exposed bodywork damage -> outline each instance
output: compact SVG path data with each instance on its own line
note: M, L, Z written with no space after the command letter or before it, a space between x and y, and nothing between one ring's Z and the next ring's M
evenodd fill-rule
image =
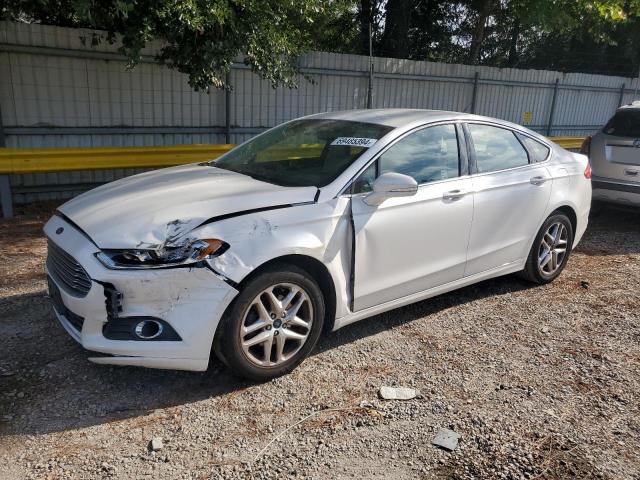
M164 229L164 238L158 243L139 242L135 247L142 250L153 250L157 256L165 259L169 261L183 257L185 252L189 250L193 244L199 241L199 239L188 235L193 229L193 222L184 221L179 218L167 223Z
M295 215L291 215L291 210L281 209L253 213L209 224L195 230L190 234L203 238L222 238L231 246L225 253L207 261L215 271L238 283L257 268L272 260L290 255L301 255L311 257L326 265L333 277L337 294L344 297L339 303L346 308L346 300L348 289L348 280L344 274L350 270L350 246L345 243L350 236L347 211L349 199L341 197L322 204L304 204L295 206ZM306 209L314 209L313 217L306 213ZM317 208L322 208L322 215L318 219Z
M308 204L314 202L305 202L301 203L293 204L276 205L265 207L248 210L239 211L213 217L210 218L201 223L198 227L201 227L208 224L240 216L272 210L291 207L299 205Z
M108 270L96 259L95 254L98 250L85 236L61 217L55 216L45 225L45 232L48 237L63 244L65 248L74 252L74 258L81 263L92 280L91 289L84 299L76 297L61 289L64 304L74 313L85 319L80 333L61 317L60 322L84 348L96 352L110 353L118 357L105 357L98 361L105 363L117 363L121 357L137 357L140 364L149 365L156 364L165 368L206 369L212 339L222 313L237 294L237 290L210 269L189 267L158 270ZM105 300L105 285L109 285L122 294L118 318L145 317L155 317L169 323L183 340L163 343L161 355L155 342L142 342L111 340L104 337L103 326L109 320ZM55 233L61 226L64 230L61 235ZM160 356L164 357L163 361L153 360Z
M284 187L263 182L244 175L207 166L187 165L159 170L139 176L129 177L95 189L71 200L59 208L60 212L70 219L102 249L137 248L162 245L165 241L173 242L210 220L232 216L244 216L245 212L267 210L278 206L288 206L308 202L312 203L317 192L317 187Z

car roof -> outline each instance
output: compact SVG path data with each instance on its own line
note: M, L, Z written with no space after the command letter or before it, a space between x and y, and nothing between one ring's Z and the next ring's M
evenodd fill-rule
M324 119L354 121L383 125L396 128L415 123L427 123L445 120L476 120L485 121L502 124L506 126L521 128L521 127L506 121L502 120L465 113L437 110L415 109L387 108L389 109L367 109L349 110L329 112L317 114L310 116L315 119Z
M633 101L632 103L622 106L617 110L630 109L640 109L640 101Z

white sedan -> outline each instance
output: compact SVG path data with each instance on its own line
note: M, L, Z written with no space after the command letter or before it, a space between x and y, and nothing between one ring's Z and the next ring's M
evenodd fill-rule
M361 319L493 277L518 272L526 279L542 284L557 278L586 229L591 199L590 166L585 156L569 152L521 126L490 118L452 112L390 109L325 113L290 121L251 139L215 161L153 171L104 185L63 204L44 228L50 244L46 266L55 313L66 331L90 352L90 360L96 363L205 371L212 351L238 375L265 380L289 372L309 355L323 332L334 330Z

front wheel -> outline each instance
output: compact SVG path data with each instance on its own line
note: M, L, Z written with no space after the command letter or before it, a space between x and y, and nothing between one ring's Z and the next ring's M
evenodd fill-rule
M278 269L270 269L258 274L246 284L225 315L215 345L216 352L237 375L260 381L268 380L290 372L311 352L321 334L325 312L325 307L323 295L315 280L303 270L292 265Z
M569 218L564 214L559 212L551 215L542 226L533 244L524 269L521 273L522 277L534 283L543 284L549 283L559 276L568 261L572 247L573 237L573 228Z

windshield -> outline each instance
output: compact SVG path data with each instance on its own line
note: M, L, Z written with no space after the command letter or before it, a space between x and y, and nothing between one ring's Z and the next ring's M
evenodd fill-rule
M391 127L373 124L340 120L318 119L304 119L287 123L272 129L229 152L211 165L220 168L244 174L263 181L285 186L312 186L321 187L330 183L379 139L391 130Z
M606 125L603 130L606 134L610 135L628 137L640 137L640 109L624 109L617 112Z

